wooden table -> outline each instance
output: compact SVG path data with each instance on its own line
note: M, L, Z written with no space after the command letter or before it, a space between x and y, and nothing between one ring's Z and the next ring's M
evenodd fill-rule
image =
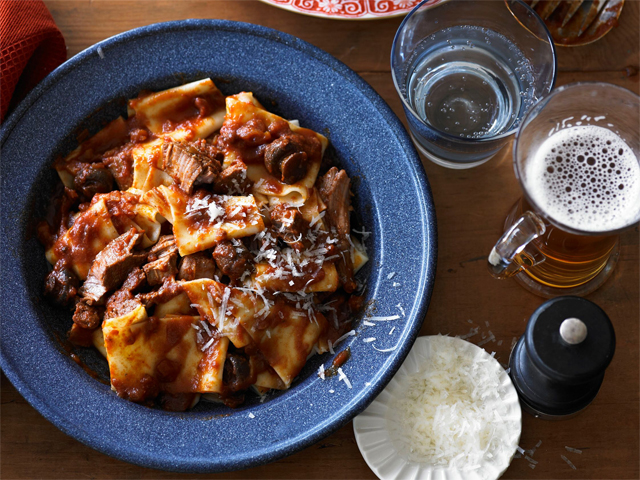
M476 169L460 171L449 170L424 161L435 201L438 221L439 253L436 286L421 334L464 334L477 325L480 333L469 340L477 342L491 331L498 340L484 345L506 363L513 339L522 335L526 321L542 300L524 290L513 281L494 281L486 271L485 257L501 232L503 218L520 193L513 171L509 148L501 156ZM525 414L521 444L526 450L543 441L534 458L539 462L533 471L524 459L516 459L503 477L523 479L562 478L639 479L639 232L637 228L623 235L620 261L612 278L589 298L604 308L614 323L618 339L617 350L597 400L584 412L573 419L548 423ZM67 41L69 58L98 41L127 30L152 23L189 18L219 18L260 24L292 34L325 50L351 67L376 89L404 122L404 116L390 76L389 60L392 38L402 19L367 21L332 21L295 14L253 1L133 1L47 0L47 5ZM1 460L2 478L187 478L182 475L137 467L103 455L63 434L33 409L2 376ZM638 93L640 3L635 0L627 0L618 27L597 43L582 48L558 48L559 85L577 81L604 81L621 85ZM376 478L359 454L350 422L336 433L301 452L267 466L218 475L202 475L201 478L310 478L365 479ZM575 472L560 458L563 453L578 467ZM584 450L581 455L565 451L565 445Z

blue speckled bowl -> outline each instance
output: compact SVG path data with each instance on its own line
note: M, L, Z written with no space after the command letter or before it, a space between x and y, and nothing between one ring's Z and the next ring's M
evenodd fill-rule
M436 265L436 220L428 182L415 149L397 117L369 85L334 57L296 38L261 26L218 20L187 20L143 27L103 41L72 58L46 78L8 119L1 131L2 230L0 256L2 268L0 358L2 369L21 394L44 416L69 435L102 452L139 465L176 471L209 472L239 469L270 462L308 446L335 431L368 406L401 365L419 331L430 300ZM47 268L43 249L35 237L34 226L46 206L58 177L50 166L53 159L77 146L77 134L86 128L93 133L125 110L125 101L143 89L158 90L210 76L226 95L248 89L269 109L329 136L332 146L329 152L354 180L355 208L366 229L373 232L368 244L371 260L363 273L368 279L367 300L375 299L376 315L399 314L399 303L407 315L400 319L372 326L357 325L357 336L348 338L353 357L342 367L353 386L351 390L335 376L322 381L315 373L320 364L333 360L329 354L311 359L290 390L275 394L262 404L254 400L235 410L202 402L192 411L178 414L155 410L119 399L106 384L91 377L62 350L58 338L64 338L71 322L71 313L44 302L41 291ZM81 358L104 381L109 379L106 364L93 350L82 349ZM374 343L363 343L366 337L380 338ZM397 348L384 353L373 349Z

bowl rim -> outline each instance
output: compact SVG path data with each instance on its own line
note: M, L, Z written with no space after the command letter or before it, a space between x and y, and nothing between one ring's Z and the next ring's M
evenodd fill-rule
M277 460L301 450L336 431L362 411L372 402L400 367L418 335L429 305L435 279L437 256L437 238L435 208L430 188L423 165L404 127L393 111L372 87L351 69L328 53L294 36L263 26L242 22L212 19L188 19L148 25L121 33L90 46L62 64L37 85L8 117L0 129L0 149L4 146L12 131L21 121L31 106L62 78L74 69L82 67L92 56L100 54L100 49L122 44L144 37L180 31L215 30L260 37L283 44L328 66L359 90L363 95L378 111L406 154L404 158L416 178L416 191L421 212L426 214L422 229L429 244L424 247L425 257L420 260L425 267L418 280L418 288L414 293L418 307L413 316L407 316L406 321L413 322L404 343L393 352L394 358L384 367L378 381L364 395L349 399L346 403L343 415L309 427L310 434L288 443L280 442L270 451L251 455L251 451L245 452L244 457L227 467L222 467L210 459L177 457L169 459L160 459L152 452L125 452L114 445L96 440L94 436L72 422L52 404L51 399L41 395L36 387L21 379L20 370L4 350L0 347L0 366L9 380L24 398L43 416L61 430L87 446L120 460L146 467L181 472L220 472L248 468ZM8 301L3 290L1 303Z

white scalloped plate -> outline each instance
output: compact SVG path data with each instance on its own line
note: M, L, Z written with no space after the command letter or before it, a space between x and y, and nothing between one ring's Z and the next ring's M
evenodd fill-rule
M437 335L439 336L423 336L418 338L400 369L388 385L366 410L355 418L353 423L356 440L361 453L371 470L382 480L461 480L498 479L508 467L516 451L520 438L522 426L522 415L517 393L508 375L501 365L483 349L473 344L458 338ZM432 342L459 342L463 352L473 357L479 356L489 358L488 366L499 370L502 389L501 401L507 408L507 418L514 426L507 441L513 446L512 451L482 464L483 477L476 472L462 471L456 468L438 467L409 461L398 454L387 428L387 408L390 400L400 393L402 378L420 371L420 363L429 357Z

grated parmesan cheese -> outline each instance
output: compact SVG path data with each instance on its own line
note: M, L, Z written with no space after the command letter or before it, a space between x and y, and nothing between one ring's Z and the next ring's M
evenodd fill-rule
M386 349L379 349L374 346L376 345L372 345L373 348L379 352L385 353L393 351L397 348L395 347L394 347Z
M431 341L429 354L421 359L421 371L408 375L400 379L398 390L401 394L394 397L388 404L387 423L393 443L400 455L410 461L458 469L462 471L475 471L482 477L481 470L485 464L494 462L500 458L510 458L516 443L511 432L520 431L517 422L508 418L508 407L501 399L502 388L500 380L501 369L497 367L493 359L485 355L471 354L467 344L458 339L438 336ZM520 453L525 451L517 447Z
M344 334L340 337L333 343L333 347L337 346L337 345L350 336L354 336L356 334L355 330L350 330L350 331Z
M323 218L326 212L327 211L324 211L322 212L313 218L309 224L309 228L313 227L319 220Z
M574 470L577 470L577 468L566 456L562 455L560 455L563 460Z
M226 316L227 311L227 307L231 291L229 287L225 287L219 312L218 326L221 331L224 329L224 323Z
M344 381L346 385L349 389L352 389L352 385L348 378L344 373L342 369L343 368L338 368L338 380L340 381Z
M362 236L362 240L364 241L370 236L372 232L366 231L364 227L363 227L361 231L359 231L355 229L352 230L353 232L361 235Z
M495 337L494 335L490 330L489 332L489 336L485 339L477 343L478 346L482 346L491 341L495 341Z
M367 320L374 321L391 321L396 320L402 318L398 315L392 315L390 316L372 316L367 318Z
M200 324L204 329L209 337L210 336L212 335L207 322L205 321L207 320L201 320Z
M214 338L210 338L210 339L202 348L203 353L205 351L213 344L214 340Z

